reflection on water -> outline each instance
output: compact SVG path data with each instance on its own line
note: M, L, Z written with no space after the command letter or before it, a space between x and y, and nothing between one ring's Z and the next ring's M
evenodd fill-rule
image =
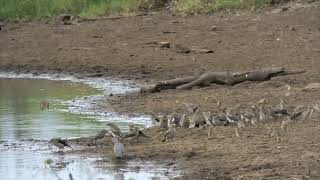
M59 136L64 137L69 137L90 135L102 128L102 122L95 121L92 117L81 115L76 115L61 111L59 109L64 108L60 102L64 100L69 100L78 97L92 95L98 93L99 91L84 85L65 81L60 82L56 81L20 79L0 79L0 125L0 138L3 140L17 140L25 138L46 139ZM47 100L50 102L50 111L40 111L40 101Z
M74 156L70 155L66 156L58 155L53 155L49 153L27 151L11 150L6 151L0 151L0 174L2 180L19 180L23 179L42 180L56 180L60 179L67 180L69 179L69 174L71 174L75 180L90 180L103 179L110 180L115 179L119 180L126 179L134 179L138 180L143 179L169 179L164 177L167 170L159 168L158 166L157 171L149 172L143 167L146 166L135 162L130 162L124 165L120 168L100 165L99 167L96 167L92 164L100 158L95 157L81 156ZM43 163L48 159L52 160L52 164L47 164ZM138 169L137 171L133 171L132 169Z
M112 169L110 162L98 167L93 166L92 162L99 160L99 157L62 156L52 153L51 147L44 141L20 141L31 138L41 140L47 140L53 137L76 137L92 135L104 128L105 128L105 122L98 120L94 114L75 114L68 112L73 108L68 107L69 103L72 99L99 94L102 92L83 84L70 82L71 81L58 81L19 79L12 79L0 78L0 174L1 180L29 179L36 180L47 180L68 179L71 172L75 180L100 179L115 179L118 177L121 179L167 179L164 175L167 169L156 168L160 171L151 172L143 169L146 164L139 165L142 169L136 172L129 170L130 166L136 167L138 163L128 162L127 168L116 168ZM51 159L55 162L66 162L65 167L58 169L49 168L44 162L47 159ZM50 103L50 111L40 111L40 100L48 100ZM124 120L122 123L120 115L117 122L122 128L127 127L129 121ZM78 101L80 106L83 101Z

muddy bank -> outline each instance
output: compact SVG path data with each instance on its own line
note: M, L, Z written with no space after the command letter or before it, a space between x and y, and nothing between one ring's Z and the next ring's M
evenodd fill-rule
M295 89L319 79L320 62L318 58L320 45L318 39L320 35L319 26L319 8L317 2L286 11L272 12L272 10L264 10L260 12L239 12L235 14L227 14L223 13L211 16L189 16L164 12L158 12L143 16L133 16L110 20L75 22L71 25L64 25L58 22L30 22L14 24L8 24L0 31L0 69L5 71L12 70L17 72L50 73L61 72L81 77L105 77L109 76L135 80L142 83L151 83L156 81L196 74L200 74L206 71L235 71L248 70L263 67L286 67L290 69L307 69L307 74L273 78L274 83L246 83L232 87L218 86L214 85L209 88L178 92L174 91L167 91L157 94L142 96L115 101L114 105L122 104L116 108L120 111L141 112L169 110L182 108L179 102L191 101L209 108L215 108L205 101L215 102L219 101L231 104L243 101L247 102L262 96L277 97L287 83ZM202 53L179 51L175 48L161 48L160 42L168 42L172 45L181 45L190 49L201 48L212 50L214 53Z
M233 127L214 127L212 133L212 139L207 139L208 128L203 128L177 129L177 136L175 140L166 142L162 142L163 136L165 130L160 130L156 127L146 129L142 131L150 138L141 138L138 142L128 139L123 141L126 146L126 156L123 161L135 159L143 161L151 161L163 164L174 171L182 172L182 179L253 179L259 178L276 179L300 179L304 177L316 179L320 177L319 167L319 133L320 129L319 122L319 114L310 119L296 122L290 125L287 132L281 136L278 142L275 137L270 137L268 128L264 125L256 126L248 126L242 129L238 129L239 138L236 134ZM97 141L93 144L87 144L92 141L92 137L70 140L71 145L80 145L82 150L74 150L68 151L65 153L78 154L84 154L89 153L100 154L104 156L113 157L111 137L105 137ZM281 122L267 123L272 127L276 127L280 128ZM107 162L118 163L110 160Z
M185 112L184 102L198 104L203 111L219 111L221 106L229 107L256 102L263 98L270 104L278 104L281 97L289 105L308 105L317 102L320 97L319 91L307 92L300 90L311 82L317 82L320 78L319 44L320 30L320 11L318 6L298 8L294 10L274 12L266 11L258 12L241 12L234 14L221 14L213 16L189 16L160 12L145 16L120 18L115 20L104 20L76 23L68 26L57 23L32 22L6 25L0 32L0 69L8 71L43 73L60 72L75 74L84 77L104 77L111 76L134 80L144 83L150 83L161 80L202 73L206 71L239 71L272 66L286 67L290 69L307 69L307 74L273 78L272 80L260 83L250 82L230 87L217 85L185 91L170 90L152 94L139 94L114 98L110 103L117 111L126 113ZM319 156L319 116L303 123L294 123L279 143L268 137L263 126L249 127L240 132L240 137L236 137L233 128L225 127L214 128L214 138L207 141L207 131L199 129L178 130L178 137L176 141L161 143L158 138L162 134L151 129L144 130L152 138L148 141L127 145L129 154L133 157L157 161L167 161L168 165L187 172L186 177L203 179L232 178L253 179L257 177L273 179L301 178L305 176L317 178L320 174L317 160ZM205 48L213 51L213 53L186 53L170 48L161 48L158 43L164 41L189 47ZM109 148L97 147L89 150L84 150L79 153L86 153L90 151L110 154Z
M30 22L6 25L0 32L1 59L0 66L2 70L29 71L41 73L50 71L89 74L100 76L117 75L132 79L163 79L192 74L201 73L206 70L227 71L225 70L236 71L251 69L256 67L273 66L283 66L295 69L308 69L311 74L316 74L319 64L317 60L319 43L316 39L319 35L319 7L302 7L295 10L273 13L268 10L259 13L247 12L239 12L235 14L219 14L212 16L189 16L159 12L144 16L133 16L112 20L105 20L76 22L72 25L64 25L58 22ZM205 48L213 51L213 53L184 53L173 48L161 48L157 43L165 41L170 42L173 46L178 44L190 48Z

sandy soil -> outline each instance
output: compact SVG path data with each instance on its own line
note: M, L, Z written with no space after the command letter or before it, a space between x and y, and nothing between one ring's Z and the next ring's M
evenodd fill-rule
M270 105L277 104L282 97L288 105L306 105L319 103L320 91L305 92L300 89L311 82L320 82L320 12L319 3L293 7L279 13L272 10L265 10L261 12L239 12L235 14L218 14L211 16L189 16L164 12L159 12L143 16L132 16L119 19L75 22L71 25L64 25L59 22L38 22L8 23L0 32L0 70L37 73L52 72L60 72L88 76L115 76L136 81L140 83L151 83L161 80L203 73L207 71L237 71L265 67L283 66L292 69L307 69L307 74L278 77L262 83L243 83L232 87L217 85L184 91L169 90L158 93L133 95L114 98L111 104L118 112L129 113L185 112L184 102L198 104L203 111L217 111L221 106L228 107L256 102L264 97ZM151 128L144 131L152 138L141 143L129 145L128 152L134 157L166 162L171 166L186 172L185 178L216 179L223 178L246 179L302 179L302 176L320 179L319 116L315 115L308 120L292 124L287 132L279 142L269 137L265 126L248 127L240 131L240 137L236 137L232 127L214 127L214 139L207 140L207 129L197 129L179 130L177 141L161 143L159 139L160 133ZM191 53L177 53L174 48L162 48L156 43L165 41L190 47L212 49L214 53L203 54ZM291 86L290 95L285 97L287 85ZM279 126L277 121L270 126ZM216 102L220 102L219 108Z

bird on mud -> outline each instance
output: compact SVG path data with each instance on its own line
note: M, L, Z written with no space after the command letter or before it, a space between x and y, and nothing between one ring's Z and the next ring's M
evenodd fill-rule
M203 112L203 115L205 119L207 124L213 126L215 126L213 122L213 116L210 111L206 112Z
M129 129L128 133L124 134L122 138L123 139L127 138L132 137L138 141L140 136L147 137L149 137L143 133L143 132L139 130L139 128L133 125L129 125Z
M162 129L167 129L168 127L168 118L165 116L159 117L160 119L159 124L159 128Z
M175 126L173 123L169 128L164 135L164 139L161 141L164 142L167 140L174 139L176 136L176 131Z
M228 123L231 124L237 124L240 120L240 118L236 115L232 114L230 109L229 108L226 112L226 118Z
M151 116L151 118L153 125L159 125L160 121L161 117L160 119L161 115L157 114L150 114Z
M65 140L60 139L62 138L52 138L49 142L50 144L59 148L59 150L62 150L66 147L70 147L71 149L71 146L67 144L67 141Z
M115 158L120 159L122 159L124 156L125 147L120 141L119 143L119 139L118 137L114 137L113 139L112 137L112 142L114 143L113 150Z
M206 124L206 120L202 113L201 114L200 109L197 105L196 109L195 107L194 110L191 115L191 122L193 122L195 127L201 127L205 125Z
M246 108L248 109L244 109L240 111L240 117L241 121L243 121L247 123L248 123L250 122L253 117L254 119L254 114L252 110L253 109Z
M105 135L109 132L105 129L102 130L95 135L94 140L103 139L101 138L105 137Z
M122 134L121 131L119 127L112 123L107 123L106 126L109 126L111 131L111 133L113 137L117 137L121 138Z
M45 100L42 100L40 103L40 110L45 110L45 109L49 110L49 101Z
M225 114L224 113L220 113L218 114L214 114L212 118L212 121L215 126L219 126L223 125L223 126L227 125L227 119Z
M190 124L190 121L189 116L188 118L186 114L183 114L180 121L180 126L183 128L189 128Z
M266 115L265 108L263 106L259 106L259 118L260 122L264 122L267 118L267 113Z
M305 107L307 106L297 106L293 111L290 116L290 119L293 120L301 119L302 120L306 119L309 115L313 113L313 109L315 109L310 107L310 106Z
M175 112L173 112L169 119L170 119L170 124L174 124L177 126L175 127L180 127L180 123L181 119L182 116L181 116Z

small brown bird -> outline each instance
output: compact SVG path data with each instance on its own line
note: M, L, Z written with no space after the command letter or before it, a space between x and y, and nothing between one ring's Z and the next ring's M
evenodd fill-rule
M49 142L50 144L55 146L59 148L59 150L62 150L66 147L70 147L71 149L71 146L67 144L66 140L62 140L61 138L52 138Z
M180 126L183 128L189 128L190 124L190 121L189 116L188 118L186 114L183 114L180 121Z
M105 129L102 130L95 135L94 140L102 139L106 134L107 133L109 132Z
M165 116L161 117L160 116L159 128L164 129L168 128L168 118Z
M129 129L128 133L124 134L122 138L123 139L130 137L138 137L139 135L139 131L138 127L136 127L133 125L129 125Z
M45 109L49 110L49 101L45 100L42 100L40 103L40 108L41 110L45 110Z
M122 159L124 156L125 147L120 141L119 143L119 138L115 137L111 139L113 140L112 141L114 144L113 149L115 157L118 159Z
M176 136L176 131L175 126L176 125L172 124L164 135L164 139L161 141L163 142L167 141L165 140L174 139Z
M175 112L173 112L170 119L171 119L170 122L170 124L174 124L177 126L175 127L180 127L181 115L180 115Z
M202 113L200 112L200 108L198 107L197 106L194 110L194 111L191 116L191 122L193 122L195 126L196 127L200 127L206 124L206 120Z
M122 139L129 138L129 137L133 137L132 141L133 140L136 139L134 140L138 141L140 136L145 137L149 137L147 136L143 133L143 132L139 130L139 128L133 125L129 125L129 132L123 135Z
M119 137L119 139L122 135L121 131L119 127L112 123L107 123L106 126L109 126L111 130L111 132L114 138L115 137Z

